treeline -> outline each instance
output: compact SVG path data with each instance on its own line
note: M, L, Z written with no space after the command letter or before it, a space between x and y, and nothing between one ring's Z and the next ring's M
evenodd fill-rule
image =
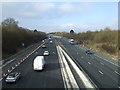
M96 31L93 32L89 31L81 33L75 33L59 32L54 34L58 35L69 38L69 39L71 38L75 39L76 43L80 44L92 49L97 50L103 51L109 53L109 54L118 56L118 51L120 51L120 45L118 41L118 31L120 34L120 31L112 30L109 28L105 28L104 30Z
M18 25L18 21L16 21L12 18L8 18L4 20L1 25L2 25L2 52L3 56L2 54L3 58L2 56L3 60L5 58L7 54L13 54L17 52L18 52L19 49L25 47L25 48L30 45L37 42L42 40L42 39L46 37L46 34L43 32L42 32L35 30L29 30L25 28L19 27Z

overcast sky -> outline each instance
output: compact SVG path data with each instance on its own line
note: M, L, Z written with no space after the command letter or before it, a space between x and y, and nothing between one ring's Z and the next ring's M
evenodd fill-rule
M43 2L6 2L2 3L2 19L0 19L0 22L7 18L13 18L18 21L19 21L19 26L22 27L27 28L32 30L36 29L45 32L64 32L62 31L68 32L72 29L76 32L84 32L89 30L93 31L103 29L106 27L108 27L112 29L118 29L118 2L45 2L47 3Z

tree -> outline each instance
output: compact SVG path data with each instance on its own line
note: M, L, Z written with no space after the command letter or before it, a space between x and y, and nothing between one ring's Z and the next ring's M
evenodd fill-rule
M74 33L74 30L70 30L70 33Z
M12 27L10 26L14 27L12 26L17 27L18 27L18 21L16 21L12 18L8 18L6 19L2 22L2 26L7 27Z
M34 31L35 32L37 32L36 28Z

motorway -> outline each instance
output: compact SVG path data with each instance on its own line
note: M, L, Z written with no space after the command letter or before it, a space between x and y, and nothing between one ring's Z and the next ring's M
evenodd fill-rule
M88 55L85 53L85 49L84 48L77 45L70 45L68 41L69 40L63 39L56 39L59 40L62 44L64 48L65 46L65 49L68 53L73 59L77 64L78 65L83 69L90 78L97 86L97 87L102 88L107 88L105 89L112 88L118 88L120 85L120 79L119 81L120 77L119 79L120 76L120 72L119 74L120 67L117 66L108 62L109 60L108 61L104 60L104 58L99 57L96 53L92 55Z
M16 72L20 72L22 75L22 77L17 83L13 84L6 84L3 78L2 83L2 88L64 88L63 82L60 71L60 67L58 61L58 57L55 44L54 43L52 44L46 44L46 48L43 49L43 48L38 49L37 51L28 58L18 67L13 71ZM51 53L50 54L49 56L45 56L46 65L43 71L34 71L32 66L34 58L38 55L43 55L43 53L46 49L47 50ZM7 66L5 68L9 66L7 64ZM4 73L4 70L3 71Z
M62 38L58 38L54 37L56 38L52 38L53 42L52 44L48 43L44 44L46 45L46 48L40 48L38 49L32 54L21 64L13 71L15 72L19 72L22 74L22 78L16 83L12 84L6 84L4 78L2 81L2 88L42 88L65 88L64 81L61 71L58 54L56 47L56 41L59 42L60 45L67 53L73 60L77 65L84 73L89 79L95 85L99 88L107 88L105 89L112 88L119 88L120 84L119 79L120 74L118 70L119 70L119 67L107 61L102 57L102 58L97 54L96 53L92 55L86 55L85 50L84 48L78 45L70 45L70 44L67 39ZM38 55L43 55L43 53L46 49L47 50L51 53L50 54L49 56L45 56L46 65L43 71L34 71L32 67L33 62L34 58ZM3 73L7 71L11 66L15 65L18 61L22 59L36 48L42 44L41 42L34 45L28 50L25 51L17 56L13 58L14 60L3 67ZM79 87L79 88L83 87L80 81L75 72L72 68L70 64L71 63L68 63L71 69Z

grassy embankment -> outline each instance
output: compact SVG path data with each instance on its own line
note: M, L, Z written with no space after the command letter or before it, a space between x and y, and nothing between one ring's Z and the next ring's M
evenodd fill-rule
M120 51L120 45L118 39L118 31L112 30L108 28L103 29L105 30L97 31L93 32L89 31L81 33L77 33L76 35L76 33L72 34L64 32L62 32L54 33L57 35L69 38L69 39L72 38L74 39L76 43L80 44L80 45L85 47L89 49L92 49L94 51L99 52L101 53L109 56L116 59L118 58L119 55L120 57L120 52L118 56L118 51Z
M9 18L5 20L1 23L0 27L2 27L2 59L8 58L10 56L16 53L21 50L26 48L32 44L37 43L35 42L41 41L44 37L45 39L46 34L43 32L31 30L24 28L18 26L18 21L13 20L15 19ZM24 43L24 46L22 46L22 43Z

